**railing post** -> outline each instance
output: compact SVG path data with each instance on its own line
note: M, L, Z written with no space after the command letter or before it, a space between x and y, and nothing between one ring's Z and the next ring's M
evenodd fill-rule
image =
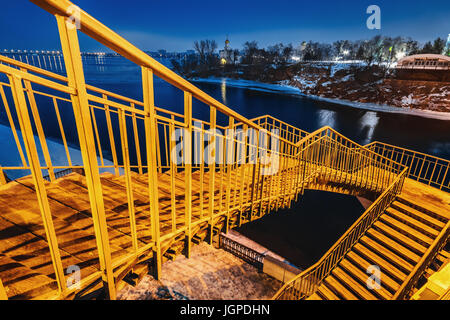
M4 185L7 184L7 180L6 175L3 170L4 169L0 168L0 185Z
M210 142L208 148L209 151L212 147L213 152L208 152L209 178L209 201L208 208L210 217L209 228L210 235L209 244L211 245L213 244L214 224L214 209L215 187L215 183L216 149L216 108L210 106L210 135L211 133Z
M230 206L231 196L231 176L233 157L234 147L233 149L234 141L234 118L230 117L229 119L229 123L227 135L227 145L225 158L227 163L226 162L227 172L227 178L226 201L226 208L227 212L225 230L226 235L229 230L229 225L231 205Z
M30 81L24 79L24 83L27 94L28 99L31 109L35 125L38 135L42 150L43 155L48 169L48 174L50 178L50 182L55 180L55 176L53 167L44 132L43 128L33 91ZM27 70L22 67L20 71L27 72Z
M186 235L185 242L186 240L185 254L188 259L190 257L191 245L191 229L192 207L192 95L188 92L184 92L184 108L185 124L186 128L184 132L186 133L184 140L184 144L185 176L185 217Z
M138 244L136 223L136 219L134 201L133 189L129 156L129 149L127 133L126 118L124 110L118 110L119 122L119 126L122 149L124 171L126 192L127 192L128 209L129 213L131 235L132 241L133 250L137 255L138 248Z
M146 114L144 119L146 140L149 192L149 197L151 214L152 232L154 238L155 244L153 251L155 270L154 279L159 279L161 275L161 267L162 263L160 233L159 205L158 186L157 163L156 139L160 138L156 136L156 114L154 102L153 79L153 71L145 67L142 67L142 80L144 103L144 110Z
M0 278L0 300L8 300L8 297L5 289L2 283L2 282Z
M51 212L40 164L38 152L37 151L27 105L22 84L21 79L16 76L9 76L14 102L16 109L20 127L23 136L25 148L29 163L32 177L43 222L49 249L51 256L59 291L62 292L66 289L66 284L64 274L56 233L54 226Z
M110 247L103 197L96 152L94 136L86 87L77 33L75 25L66 20L63 16L55 15L57 20L64 60L67 72L68 84L77 90L76 94L71 96L84 167L96 239L99 259L105 291L109 299L116 299L116 290L112 266Z

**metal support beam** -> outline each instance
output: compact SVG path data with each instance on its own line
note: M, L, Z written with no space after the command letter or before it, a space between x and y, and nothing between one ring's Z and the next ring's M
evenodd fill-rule
M114 300L116 297L116 289L113 273L108 231L104 206L102 189L98 165L96 151L92 122L83 69L77 33L75 25L68 21L62 16L56 15L57 21L67 74L69 86L76 89L76 94L72 94L71 97L79 139L88 190L89 197L99 256L100 267L103 273L102 277L104 284L107 297Z
M2 282L0 278L0 300L8 300L8 297L5 289L2 283Z

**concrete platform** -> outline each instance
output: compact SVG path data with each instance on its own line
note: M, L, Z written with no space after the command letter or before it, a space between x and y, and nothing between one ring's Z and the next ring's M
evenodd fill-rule
M205 243L192 247L191 259L187 259L183 256L179 256L173 261L168 261L162 265L162 278L159 282L147 274L136 287L128 285L118 293L118 299L127 300L151 300L155 299L182 300L186 299L193 300L259 300L270 299L283 284L279 281L274 279L226 251L214 248Z

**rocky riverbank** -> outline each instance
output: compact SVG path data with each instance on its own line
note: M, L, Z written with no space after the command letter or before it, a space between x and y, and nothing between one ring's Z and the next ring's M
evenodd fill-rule
M316 64L314 65L304 65L296 70L295 75L289 79L279 82L283 84L298 87L302 93L319 97L362 103L368 103L410 109L423 110L446 113L450 113L450 82L419 81L409 80L399 80L395 78L395 74L386 75L383 69L378 67L366 68L358 66L352 66L325 64Z

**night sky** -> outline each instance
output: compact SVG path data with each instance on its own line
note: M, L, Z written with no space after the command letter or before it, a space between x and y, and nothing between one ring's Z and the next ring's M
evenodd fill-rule
M450 32L450 1L446 0L431 1L379 0L360 0L340 1L334 0L286 1L240 0L210 1L130 0L126 1L110 0L74 0L75 4L144 50L166 49L170 51L183 51L192 48L193 41L203 39L215 39L221 47L226 35L230 38L232 47L240 48L246 40L255 40L263 47L280 42L298 44L306 40L325 42L346 39L351 40L366 39L378 34L390 36L409 36L421 42L432 40L438 37L446 38ZM60 49L55 18L27 0L14 1L2 1L0 16L0 49ZM366 12L367 6L377 4L381 9L382 30L368 30L365 22L369 16ZM105 50L99 44L85 36L80 36L83 51Z

